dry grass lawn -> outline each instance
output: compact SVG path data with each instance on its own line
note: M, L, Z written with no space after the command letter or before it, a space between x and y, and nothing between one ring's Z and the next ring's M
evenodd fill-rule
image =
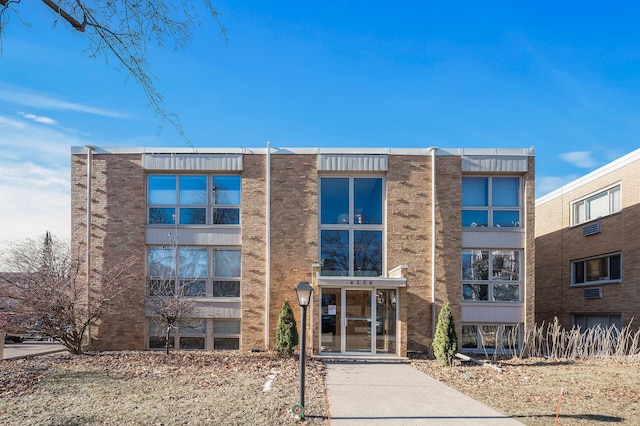
M527 425L554 425L559 404L559 425L600 425L611 424L640 425L640 362L607 360L562 362L540 359L511 359L495 363L502 371L470 363L451 367L443 367L433 360L413 359L411 364L416 368L460 391Z

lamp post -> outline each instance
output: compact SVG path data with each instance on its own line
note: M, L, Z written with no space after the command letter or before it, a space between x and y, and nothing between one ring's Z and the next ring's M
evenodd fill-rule
M298 302L301 308L301 332L300 355L300 397L299 404L294 405L293 412L304 419L305 379L306 342L306 310L310 302L313 288L307 281L300 281L294 290L295 290Z

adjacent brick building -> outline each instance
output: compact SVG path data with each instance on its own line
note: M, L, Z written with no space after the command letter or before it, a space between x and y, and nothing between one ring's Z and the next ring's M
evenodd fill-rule
M557 318L567 329L577 325L582 328L600 325L605 327L614 326L619 328L640 317L640 241L637 236L640 225L640 153L639 149L588 174L536 200L536 319L539 323Z
M445 301L452 307L463 351L509 351L520 345L524 329L534 323L534 154L532 149L165 149L72 147L72 245L90 254L91 270L99 270L134 255L139 265L135 296L121 302L91 332L91 346L97 349L152 349L164 346L164 338L150 306L156 295L149 289L162 280L185 290L195 303L191 316L182 320L172 339L174 347L185 349L274 349L276 324L283 302L288 299L299 316L294 288L303 279L315 287L309 313L308 342L314 354L330 356L393 357L430 349L436 315Z

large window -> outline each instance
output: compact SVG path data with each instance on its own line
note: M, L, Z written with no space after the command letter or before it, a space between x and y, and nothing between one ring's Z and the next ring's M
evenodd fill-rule
M582 223L615 213L621 211L621 200L620 185L616 185L589 197L572 203L572 221L573 225L578 225Z
M515 354L520 347L522 339L522 326L519 324L462 324L461 348L463 352L504 353Z
M463 176L462 181L462 227L521 227L521 209L522 203L521 178L512 176L501 177L495 176Z
M241 250L237 248L177 247L164 247L149 247L147 254L147 284L149 296L164 296L177 295L193 297L236 298L240 297L241 266Z
M464 301L483 302L520 302L520 289L521 285L520 266L520 252L516 250L473 250L467 249L462 251L462 273L463 289L462 293Z
M320 179L320 258L322 275L345 276L382 276L383 256L383 209L384 179L377 177L326 177Z
M584 285L601 284L609 282L620 282L621 278L621 253L607 255L589 258L572 262L572 285Z
M240 319L215 319L189 318L179 320L176 326L172 329L169 344L170 348L185 350L203 350L207 349L222 350L240 350ZM166 329L160 320L156 318L150 318L148 322L147 345L149 349L164 349L166 345Z
M148 210L148 224L213 225L228 225L239 224L240 216L240 194L241 178L237 175L163 175L149 174L148 179L148 194L147 198Z

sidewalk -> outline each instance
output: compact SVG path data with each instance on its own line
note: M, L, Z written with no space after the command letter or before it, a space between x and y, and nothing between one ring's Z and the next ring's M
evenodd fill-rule
M349 362L327 362L327 375L326 382L329 404L330 426L349 425L484 425L510 426L523 424L492 409L430 377L406 364L401 363Z
M6 360L11 359L15 359L38 355L44 355L52 353L61 352L66 350L61 344L56 342L34 341L26 341L26 342L7 344L4 345L4 353L2 359Z

